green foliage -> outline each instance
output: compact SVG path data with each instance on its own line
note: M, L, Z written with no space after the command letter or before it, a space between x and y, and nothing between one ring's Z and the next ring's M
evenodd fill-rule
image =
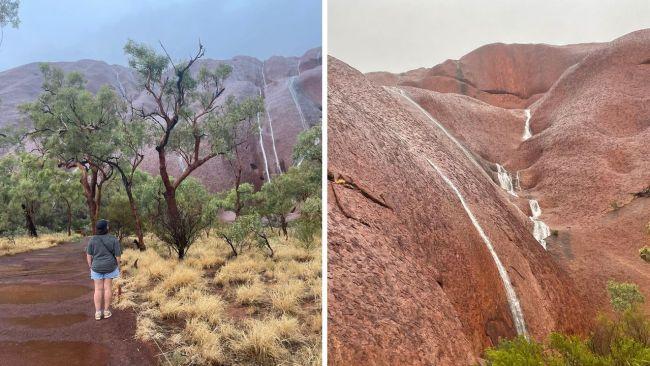
M546 343L540 343L520 337L510 340L502 341L497 347L486 350L485 355L489 365L497 366L520 365L563 366L644 366L650 365L650 318L644 313L640 307L632 305L639 302L639 297L634 286L610 282L608 289L613 290L615 297L622 299L621 304L633 304L618 312L614 317L598 316L594 329L589 338L585 339L575 336L569 336L558 333L552 333Z
M183 251L184 255L200 234L212 224L215 218L212 211L208 209L211 200L209 192L197 179L190 177L183 181L176 191L176 200L181 220L177 224L178 230L171 226L167 214L167 204L163 196L163 188L161 179L157 177L141 187L141 196L140 201L144 202L143 214L148 220L148 228L174 251ZM179 249L177 244L180 240L189 244Z
M314 241L314 236L321 231L322 205L321 198L317 196L312 196L307 198L302 206L300 219L298 219L295 226L296 228L296 235L301 242L308 246Z
M238 216L233 223L221 223L217 228L217 232L230 246L233 254L238 255L247 246L254 245L261 249L266 248L270 251L270 255L273 256L273 250L268 240L268 235L260 217L257 213Z
M640 292L636 284L626 283L620 283L613 281L609 281L607 287L612 305L615 310L619 312L623 312L631 309L632 307L645 301L644 297Z
M557 352L557 356L553 357L549 362L553 362L558 365L575 366L605 366L609 365L606 359L593 353L585 340L575 336L568 336L557 333L552 333L549 337L549 348Z
M250 214L256 210L256 199L254 187L249 183L243 183L238 186L240 187L235 187L225 192L215 195L210 203L211 210L213 211L213 215L215 215L219 209L233 211L237 212L238 211L243 215ZM240 207L237 207L238 203Z
M490 348L486 350L485 355L490 365L495 366L540 366L547 365L543 353L543 347L534 341L529 340L524 337L520 336L510 340L505 340L500 342L498 347L494 348Z
M16 28L20 25L20 20L18 16L18 13L20 2L19 0L0 0L0 27L4 27L10 24L12 27Z
M32 154L20 153L16 155L7 155L0 159L0 203L4 209L0 211L0 233L10 234L23 232L26 226L26 216L29 215L35 224L54 231L65 229L69 223L68 219L76 221L82 219L81 206L79 177L76 172L59 169L54 161L40 158Z
M297 164L301 161L311 161L320 164L322 161L322 146L321 142L322 136L320 125L317 125L301 133L293 150L293 161Z

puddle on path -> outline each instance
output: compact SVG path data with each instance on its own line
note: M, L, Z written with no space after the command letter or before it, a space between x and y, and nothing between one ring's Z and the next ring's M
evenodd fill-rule
M17 342L0 342L0 364L5 365L38 366L44 365L53 366L98 366L107 365L109 360L109 351L106 347L96 344L85 342L59 341L39 341Z
M28 317L21 317L5 318L8 322L15 325L24 326L32 328L56 328L69 326L83 321L91 317L87 314L77 313L79 314L65 314L51 315L51 314Z
M7 285L0 285L0 304L33 304L40 303L57 302L76 298L93 291L89 288L81 285L61 284L42 285L38 284L9 284Z

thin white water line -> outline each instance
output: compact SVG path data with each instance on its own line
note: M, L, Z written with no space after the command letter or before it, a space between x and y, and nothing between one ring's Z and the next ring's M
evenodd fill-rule
M432 122L450 139L456 144L471 162L473 162L476 167L487 176L489 177L485 171L479 163L475 159L472 155L446 128L435 119L423 108L419 104L414 101L402 90L398 88L391 88L383 87L386 88L390 91L392 89L412 104Z
M118 83L118 86L121 92L123 97L125 98L127 97L126 92L126 90L123 85L119 78L119 71L116 69L114 69L114 71L117 83Z
M271 176L269 172L268 163L263 141L262 129L259 116L260 112L257 113L257 117L259 136L260 140L259 141L262 151L265 165L265 170L269 183L271 180ZM260 90L260 94L261 96L261 92Z
M276 163L277 168L279 173L282 174L282 170L280 166L276 148L274 135L272 119L268 108L266 108L266 92L267 86L264 69L265 61L263 61L262 70L263 81L264 89L264 96L265 110L269 121L270 133L271 131L272 146ZM261 96L261 90L260 93Z
M307 130L307 126L302 110L297 101L296 95L294 90L293 88L296 77L297 76L292 76L289 80L288 84L290 92L291 95L297 110L300 116L301 121L304 130Z
M526 116L525 127L523 136L523 140L526 140L532 137L532 133L530 129L530 122L531 116L530 109L525 109L524 111Z
M178 155L177 157L177 161L181 172L185 170L186 169L186 165L184 160L181 155Z
M460 201L466 213L488 249L496 265L504 287L515 327L518 335L522 335L527 337L527 332L524 319L523 311L520 304L507 272L500 260L490 240L485 233L480 224L465 201L461 193L453 183L432 161L427 158L428 162L445 182L454 192L457 197Z

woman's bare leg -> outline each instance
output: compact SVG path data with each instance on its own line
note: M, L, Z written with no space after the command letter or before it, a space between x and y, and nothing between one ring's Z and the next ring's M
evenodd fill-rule
M98 312L102 310L102 298L104 290L103 281L103 280L99 279L101 280L93 280L94 284L94 301L95 311Z
M112 297L112 279L103 279L104 297L104 310L109 310L110 305Z

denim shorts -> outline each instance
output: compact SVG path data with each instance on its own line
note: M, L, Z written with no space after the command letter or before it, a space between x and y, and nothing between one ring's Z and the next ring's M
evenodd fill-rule
M111 279L117 278L120 274L119 267L115 267L117 268L113 271L109 273L104 273L104 274L96 272L91 269L91 276L90 276L92 280Z

